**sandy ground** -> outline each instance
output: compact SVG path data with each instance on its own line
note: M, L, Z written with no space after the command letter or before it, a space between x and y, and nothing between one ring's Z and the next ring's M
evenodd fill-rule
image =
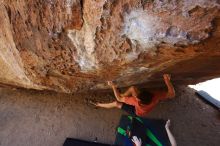
M96 109L92 106L86 104L84 99L89 98L106 101L113 100L111 94L103 93L88 95L71 95L49 92L43 92L28 90L20 90L22 89L13 90L0 88L0 146L61 146L63 143L66 137L71 137L88 140L93 140L97 137L99 142L113 143L115 136L115 129L123 112L116 109L109 110L103 109ZM176 99L160 103L149 115L149 117L156 118L171 119L171 129L177 140L178 146L218 146L220 142L220 115L219 111L206 104L194 95L194 91L189 88L182 87L178 87Z

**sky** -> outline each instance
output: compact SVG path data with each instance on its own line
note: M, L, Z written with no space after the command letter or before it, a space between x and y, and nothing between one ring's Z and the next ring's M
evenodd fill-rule
M219 101L220 101L220 78L216 78L211 80L210 80L196 84L197 85L189 85L189 87L194 89L198 91L201 90L202 90L206 92L211 96Z

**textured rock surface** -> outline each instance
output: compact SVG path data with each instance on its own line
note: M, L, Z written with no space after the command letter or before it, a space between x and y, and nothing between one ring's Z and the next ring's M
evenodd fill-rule
M159 86L162 84L160 77L163 72L168 72L173 74L173 79L176 83L185 84L207 79L219 76L220 72L220 5L218 0L147 0L40 0L0 0L0 65L1 69L0 76L0 81L2 85L39 89L55 90L61 92L72 92L102 89L106 89L105 80L115 80L121 86L128 86L132 84L144 84L152 86Z

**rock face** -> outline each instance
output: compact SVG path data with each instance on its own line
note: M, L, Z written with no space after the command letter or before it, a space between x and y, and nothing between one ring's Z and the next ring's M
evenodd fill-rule
M135 84L143 84L150 86L160 86L162 83L161 73L167 72L172 74L174 82L181 84L186 84L216 77L220 75L220 4L218 0L107 0L0 0L0 66L1 70L0 75L0 84L5 85L43 90L52 90L60 92L78 92L103 89L107 88L105 81L110 80L116 81L119 86L123 87Z

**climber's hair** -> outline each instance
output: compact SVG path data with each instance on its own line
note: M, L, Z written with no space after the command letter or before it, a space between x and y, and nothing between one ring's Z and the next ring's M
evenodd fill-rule
M141 104L143 104L147 105L151 103L153 98L153 94L148 91L144 90L140 91L140 92L137 97L140 101Z

